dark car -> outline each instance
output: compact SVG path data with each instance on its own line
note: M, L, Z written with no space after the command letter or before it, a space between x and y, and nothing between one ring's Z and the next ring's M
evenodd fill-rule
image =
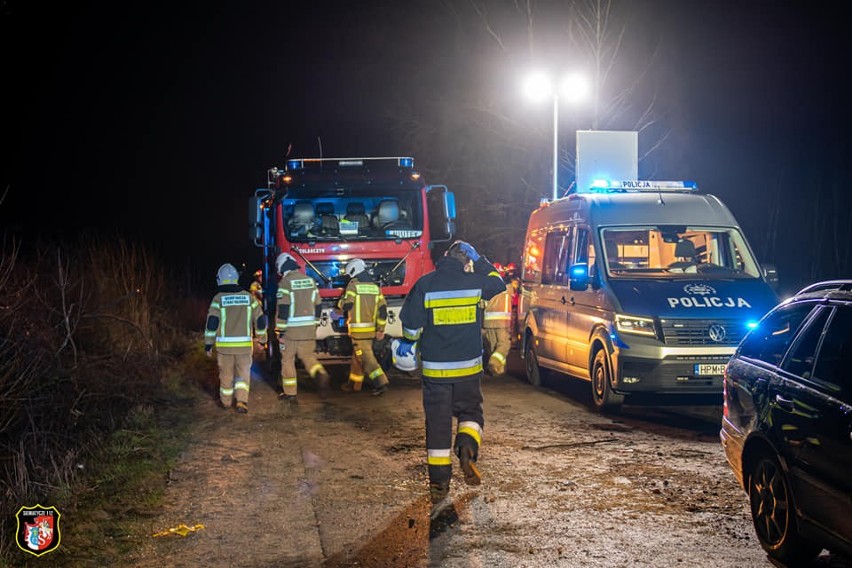
M755 530L761 544L770 556L790 566L809 562L824 549L852 556L852 280L815 283L772 309L742 341L726 367L724 381L724 406L720 435L728 463L748 495Z

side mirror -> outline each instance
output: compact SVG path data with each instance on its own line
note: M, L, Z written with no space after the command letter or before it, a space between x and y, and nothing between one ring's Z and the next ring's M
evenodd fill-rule
M263 200L257 196L249 197L248 210L249 234L249 239L255 243L262 243L263 235Z
M578 263L571 266L569 270L569 288L574 291L583 291L587 289L589 285L589 268L587 263Z

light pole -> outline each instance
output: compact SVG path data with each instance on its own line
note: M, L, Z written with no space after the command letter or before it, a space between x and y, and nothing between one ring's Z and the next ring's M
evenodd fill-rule
M555 201L558 197L558 116L560 93L571 102L577 102L585 98L588 91L588 84L583 76L576 74L566 76L558 87L554 86L550 77L543 73L536 73L529 76L524 86L527 96L534 101L540 101L551 96L553 100L553 163L552 196Z

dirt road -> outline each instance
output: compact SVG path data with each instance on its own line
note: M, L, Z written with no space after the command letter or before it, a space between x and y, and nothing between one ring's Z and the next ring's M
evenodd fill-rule
M486 379L484 386L486 425L481 459L483 486L465 487L455 463L451 504L430 518L425 461L424 432L419 383L415 377L392 375L392 389L383 397L335 391L327 401L320 401L310 384L300 385L300 403L296 408L280 403L270 383L258 375L252 383L250 413L242 416L217 408L212 398L202 404L195 443L171 475L166 511L150 521L150 534L182 524L205 526L186 537L149 538L144 546L127 557L128 565L146 568L170 566L327 567L532 567L704 566L745 568L771 566L753 535L745 496L727 467L718 438L720 407L628 409L616 417L601 416L589 407L586 385L567 381L552 389L535 389L523 380L520 364L515 359L511 375ZM850 566L844 559L823 555L816 566Z

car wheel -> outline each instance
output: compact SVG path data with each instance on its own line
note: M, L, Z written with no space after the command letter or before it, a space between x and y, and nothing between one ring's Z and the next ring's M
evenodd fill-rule
M818 555L821 549L799 535L793 500L788 479L776 458L768 453L757 458L752 472L749 476L748 492L753 523L760 544L769 555L787 565L795 566L810 562Z
M614 411L621 407L624 401L623 395L616 394L612 389L612 374L608 357L605 349L600 348L595 354L590 372L593 402L598 410L603 411Z
M543 371L539 365L536 352L534 346L534 337L529 336L525 342L524 356L526 376L530 384L537 387L541 387L542 383Z

